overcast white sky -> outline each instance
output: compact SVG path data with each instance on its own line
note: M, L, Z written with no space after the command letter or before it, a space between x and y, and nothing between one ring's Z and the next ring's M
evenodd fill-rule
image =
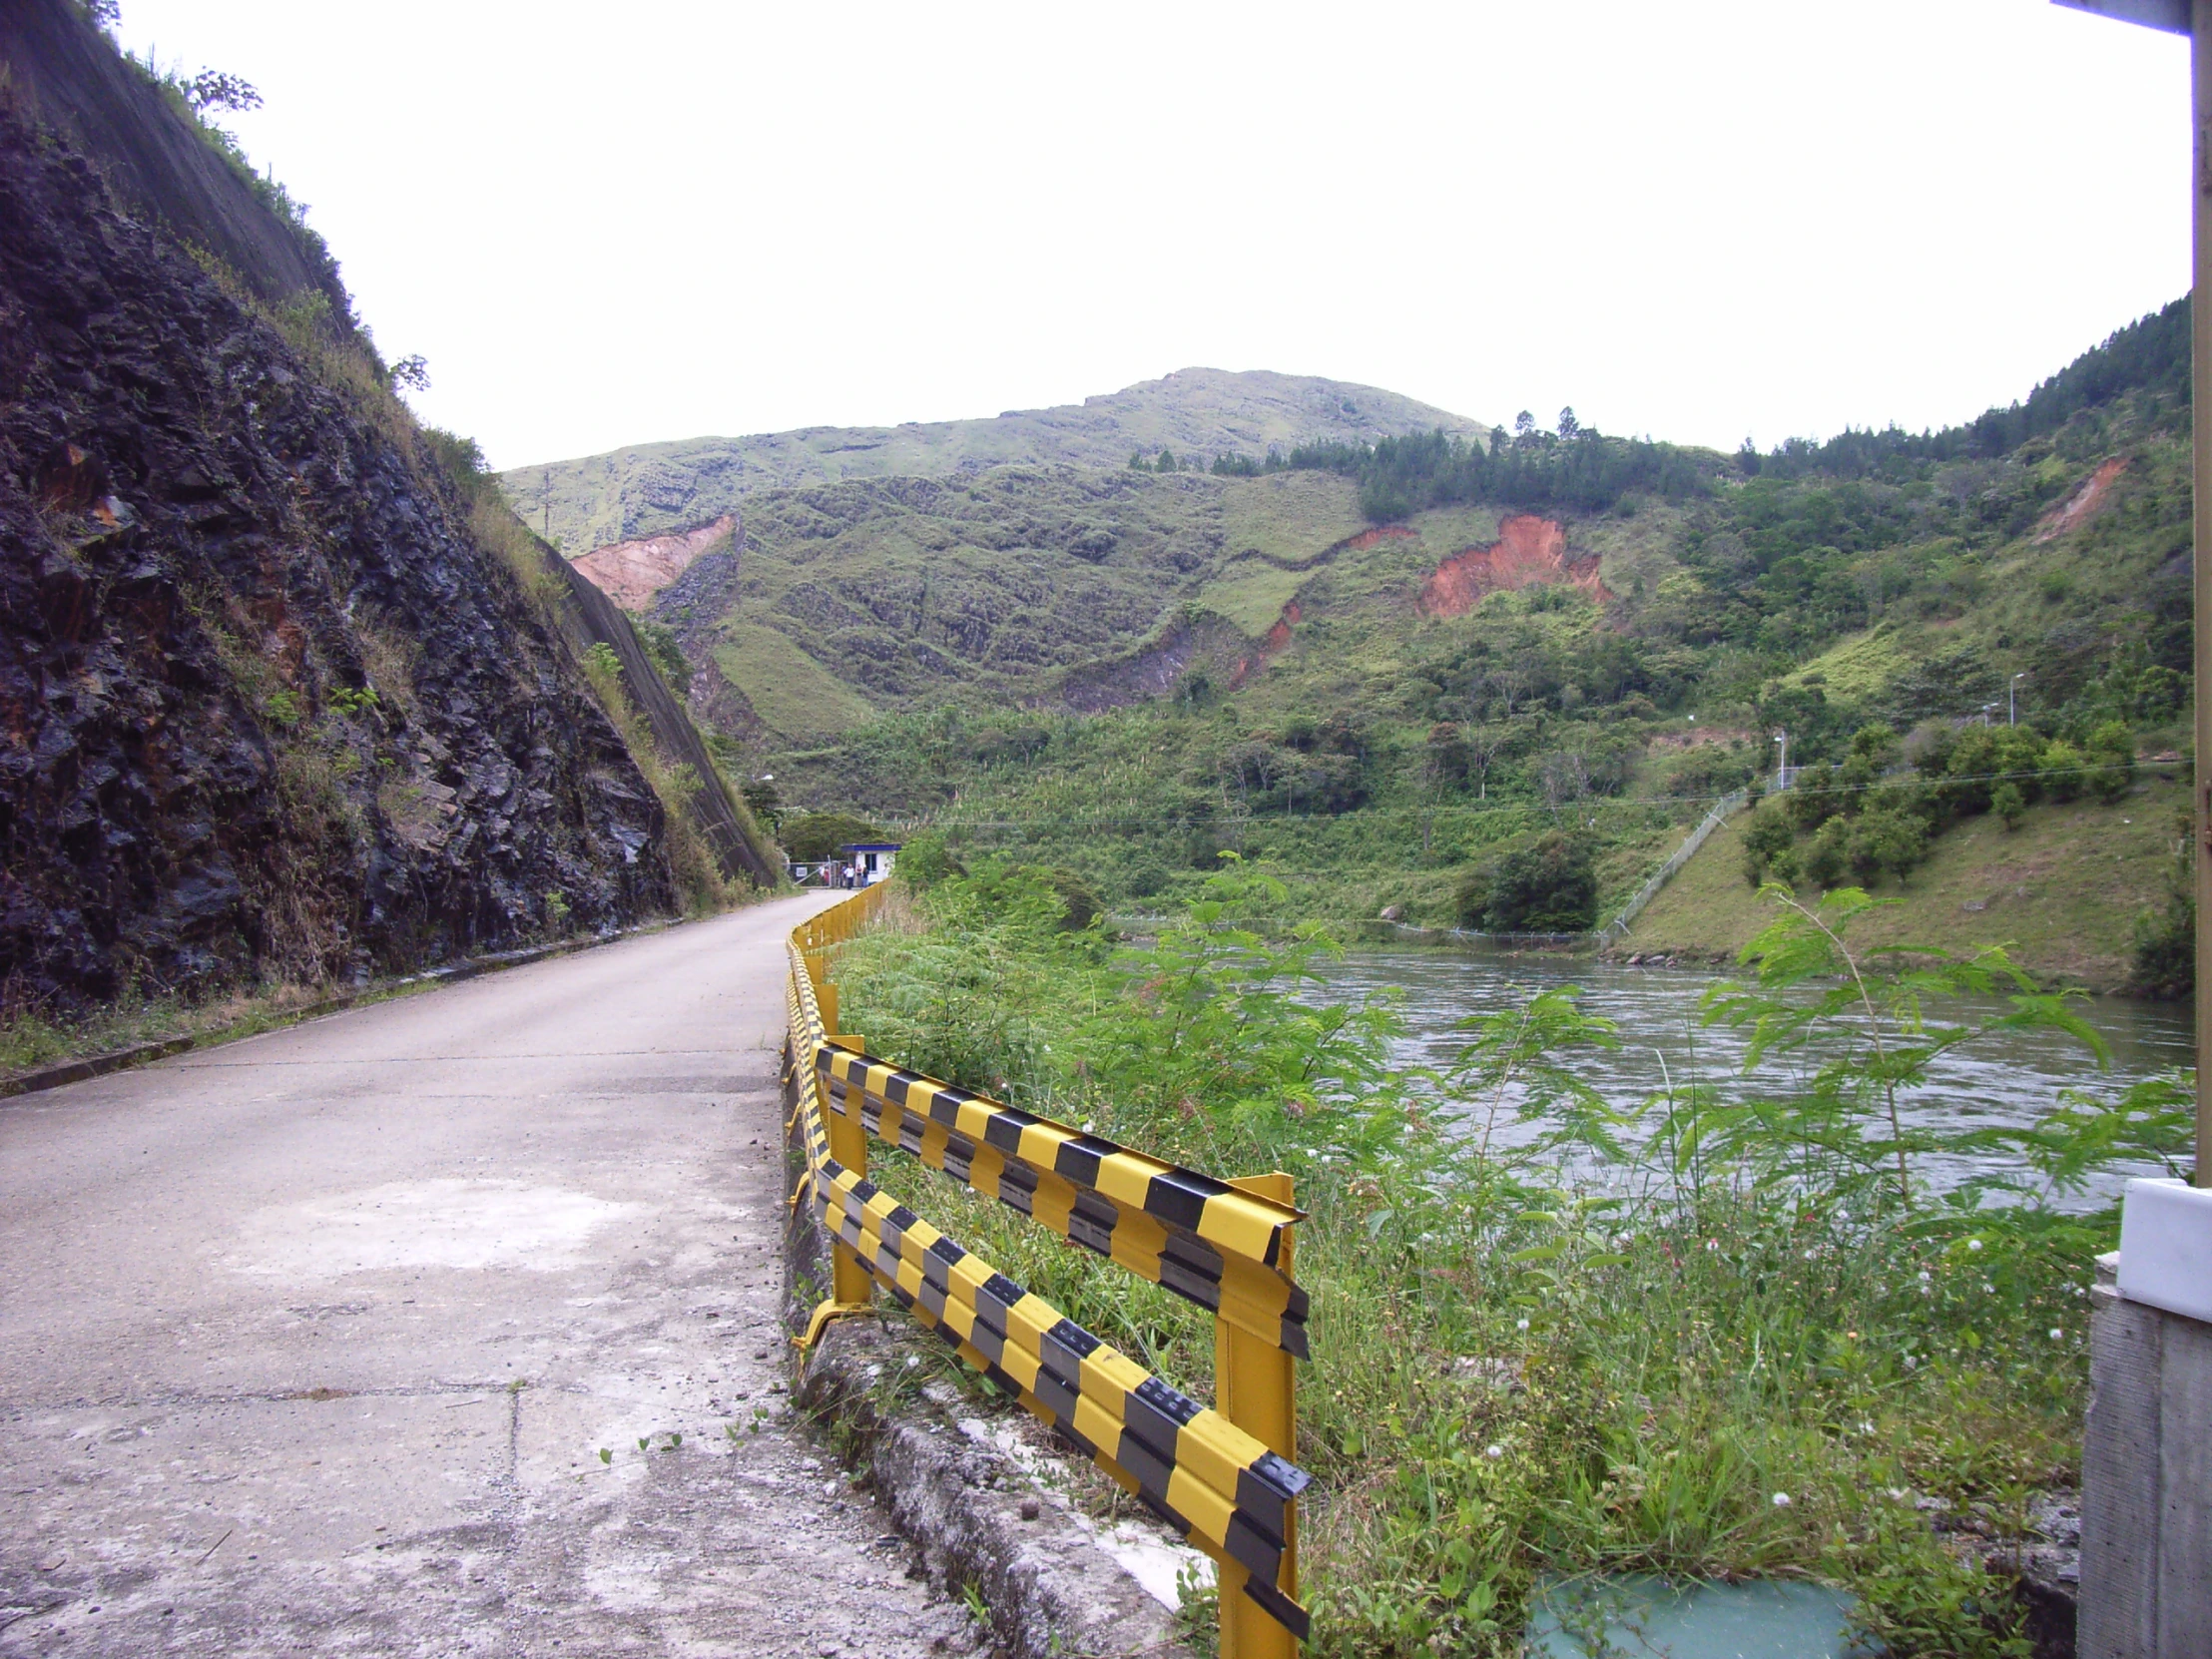
M658 0L623 7L418 0L340 7L275 0L122 0L125 45L255 81L267 108L230 120L252 153L308 205L386 354L424 353L434 379L420 412L479 440L501 466L697 434L961 417L1069 401L1192 364L1312 373L1384 386L1485 421L1570 404L1598 427L1729 446L1872 423L1942 424L2012 397L2111 330L2187 287L2187 43L2030 0L1727 0L1355 6L713 4Z

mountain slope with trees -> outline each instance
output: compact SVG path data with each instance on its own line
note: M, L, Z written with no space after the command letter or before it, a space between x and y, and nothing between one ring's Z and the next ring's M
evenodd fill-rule
M1125 904L1181 889L1226 848L1276 859L1299 906L1322 913L1550 928L1605 916L1716 800L1770 774L1782 730L1792 766L1850 762L1860 733L1898 767L2014 708L2037 757L2178 749L2190 652L2186 333L2173 307L2120 331L2011 406L1937 433L1871 432L1735 455L1600 434L1564 411L1553 427L1304 444L1260 456L1223 451L1205 470L1007 466L949 478L850 481L750 497L739 541L658 596L655 614L687 662L693 707L733 758L788 803L941 828L962 842L1070 867ZM1913 798L1923 843L1958 820L1946 782ZM1563 907L1528 889L1529 869L1548 869L1577 898ZM1871 878L1911 882L1910 860L1893 859Z

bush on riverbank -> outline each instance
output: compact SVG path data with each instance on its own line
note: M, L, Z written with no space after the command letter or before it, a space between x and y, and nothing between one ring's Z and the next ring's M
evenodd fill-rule
M1730 1102L1696 1075L1641 1104L1603 1100L1577 1078L1575 1057L1616 1039L1565 989L1469 1021L1463 1053L1440 1073L1392 1071L1385 1050L1398 1018L1389 1002L1328 1004L1318 975L1335 946L1315 928L1272 942L1237 921L1281 906L1270 879L1233 867L1149 947L1118 950L1095 928L1073 933L1043 880L943 881L922 901L923 930L865 936L835 964L845 1002L877 1051L1218 1174L1289 1169L1312 1218L1301 1228L1299 1276L1314 1294L1315 1361L1302 1376L1302 1460L1319 1478L1304 1519L1305 1573L1320 1655L1509 1652L1540 1572L1809 1573L1858 1590L1869 1630L1897 1653L2024 1654L2016 1613L1998 1585L1942 1547L1915 1505L1929 1495L2017 1529L2031 1490L2072 1478L2078 1454L2089 1259L2111 1241L2111 1219L2065 1217L2043 1200L2113 1155L2146 1153L2175 1134L2181 1097L2170 1083L2139 1087L2112 1109L2073 1099L2033 1133L1927 1134L1899 1121L1894 1101L1939 1053L1988 1031L2054 1025L2093 1042L2060 998L2036 995L1993 950L1876 987L1838 943L1869 900L1837 893L1816 913L1790 902L1746 957L1755 977L1709 998L1703 1017L1747 1028L1768 1095ZM1209 1388L1213 1336L1208 1318L878 1145L875 1179L1078 1321L1202 1397ZM1935 1160L2006 1142L2024 1179L1935 1193ZM1962 993L2007 992L2006 1012L1986 1025L1923 1022Z

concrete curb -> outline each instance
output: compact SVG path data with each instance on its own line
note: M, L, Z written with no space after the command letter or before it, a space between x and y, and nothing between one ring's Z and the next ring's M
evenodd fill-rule
M259 1026L255 1032L277 1029L381 999L411 986L453 983L684 924L685 918L636 925L609 933L471 958L281 1011L271 1024ZM215 1047L234 1039L242 1023L159 1040L67 1061L0 1080L0 1100L88 1080L203 1047Z
M870 1480L899 1530L916 1546L928 1577L949 1595L974 1589L987 1610L991 1637L1015 1659L1192 1659L1192 1651L1177 1636L1172 1615L1099 1545L1083 1524L1038 1491L1027 1472L1007 1454L962 1432L945 1402L904 1383L908 1357L933 1353L931 1340L891 1305L883 1317L832 1322L812 1356L793 1355L793 1402L823 1428L836 1456ZM800 1334L830 1277L829 1241L816 1218L795 1210L787 1230L784 1317L792 1336ZM803 1148L788 1136L788 1168L793 1178L804 1165Z

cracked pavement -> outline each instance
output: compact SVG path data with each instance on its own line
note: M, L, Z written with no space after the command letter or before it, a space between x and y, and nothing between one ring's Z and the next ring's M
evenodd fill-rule
M928 1590L883 1514L788 1416L781 1293L784 1177L777 1082L786 930L824 897L789 899L330 1017L145 1068L0 1103L0 1654L855 1655L894 1659L970 1651L981 1639L963 1609Z

